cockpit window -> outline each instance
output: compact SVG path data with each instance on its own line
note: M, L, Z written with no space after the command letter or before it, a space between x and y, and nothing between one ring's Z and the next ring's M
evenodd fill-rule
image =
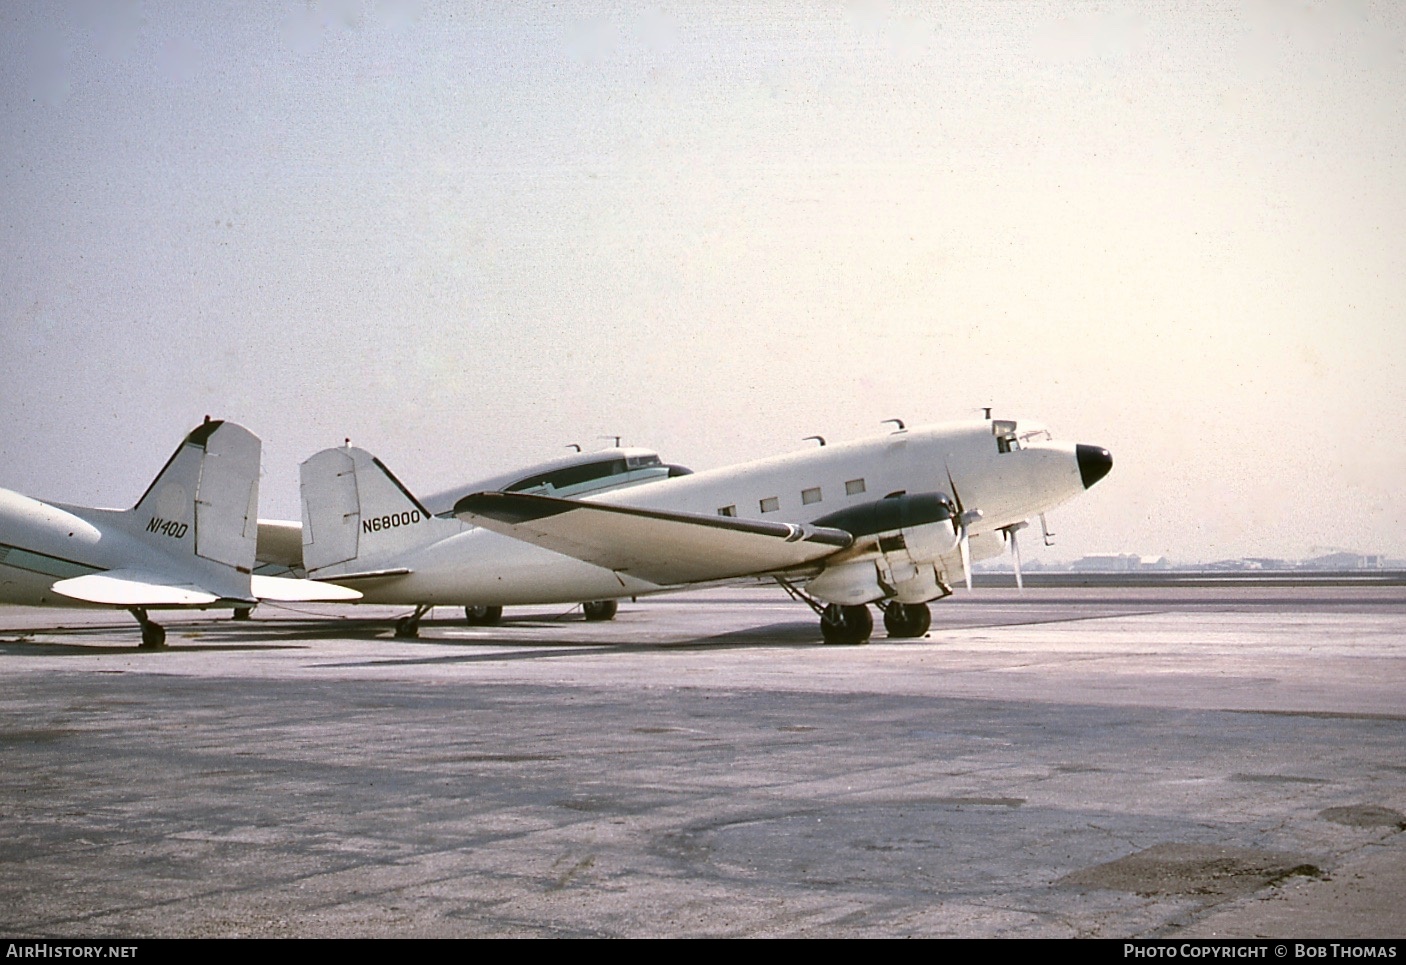
M1011 420L992 420L992 432L996 439L998 452L1005 453L1020 449L1020 442L1016 435L1017 423Z

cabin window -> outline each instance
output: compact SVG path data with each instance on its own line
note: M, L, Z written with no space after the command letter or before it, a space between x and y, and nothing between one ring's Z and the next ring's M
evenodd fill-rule
M821 502L822 500L822 492L820 487L815 487L806 489L802 491L802 501L804 505L808 505Z
M760 512L765 513L774 512L779 510L779 497L768 497L760 500Z
M866 491L865 480L861 478L845 482L846 495L850 496L862 494Z
M735 517L737 513L735 504L722 507L718 509L718 515L725 517Z

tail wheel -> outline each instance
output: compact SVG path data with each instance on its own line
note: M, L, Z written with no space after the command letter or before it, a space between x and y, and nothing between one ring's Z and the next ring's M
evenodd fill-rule
M823 638L827 644L838 645L855 645L865 643L869 639L873 626L873 619L868 607L864 605L846 606L831 604L825 607L821 617L821 627Z
M155 649L165 647L166 631L159 625L147 622L141 628L142 648Z
M587 602L582 604L583 609L586 620L591 622L612 620L618 612L618 602L613 600Z
M931 620L931 612L926 604L909 605L895 602L890 604L884 611L884 625L889 637L896 638L914 638L923 636L930 628Z
M146 649L153 649L165 647L166 632L162 627L150 620L145 608L135 607L128 610L136 618L140 626L142 640L140 647Z
M497 624L501 619L503 608L499 606L471 606L465 608L465 622L471 626L485 626Z

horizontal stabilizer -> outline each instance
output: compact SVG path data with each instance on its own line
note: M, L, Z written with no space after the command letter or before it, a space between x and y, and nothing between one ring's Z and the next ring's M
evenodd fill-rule
M320 581L256 575L251 576L251 587L253 595L262 601L277 602L352 602L360 599L362 595L359 591Z
M844 530L689 513L666 512L510 493L488 492L467 496L457 502L453 512L463 521L602 567L660 585L674 585L717 580L785 570L821 560L851 545L852 536Z
M160 576L129 571L115 570L63 580L53 583L52 590L69 598L89 603L125 607L207 606L216 602L221 597L190 584L172 584L160 582Z

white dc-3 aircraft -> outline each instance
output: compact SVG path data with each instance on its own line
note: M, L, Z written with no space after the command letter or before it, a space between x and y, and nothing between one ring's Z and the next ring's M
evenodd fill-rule
M1017 531L1101 480L1113 466L1107 449L1055 441L1044 425L991 419L910 429L896 419L897 430L874 439L811 448L781 456L693 474L643 454L632 467L627 449L612 469L582 470L578 459L563 470L526 475L511 484L458 495L447 505L419 501L368 451L347 446L323 450L301 466L301 561L310 578L358 588L367 602L414 605L414 613L399 622L397 635L414 636L423 614L436 605L464 606L471 622L494 622L504 605L613 600L715 583L771 579L819 613L823 638L829 643L863 643L872 633L871 602L880 608L890 637L920 637L931 624L928 603L948 595L957 577L971 585L971 561L998 555L1010 545L1020 578Z
M261 601L353 601L361 595L355 590L303 580L252 575L255 558L261 444L257 437L236 423L207 420L188 434L135 506L129 510L91 508L44 502L0 488L0 602L57 607L105 606L129 610L141 625L143 647L163 646L166 631L147 616L150 609L229 607L248 609Z

